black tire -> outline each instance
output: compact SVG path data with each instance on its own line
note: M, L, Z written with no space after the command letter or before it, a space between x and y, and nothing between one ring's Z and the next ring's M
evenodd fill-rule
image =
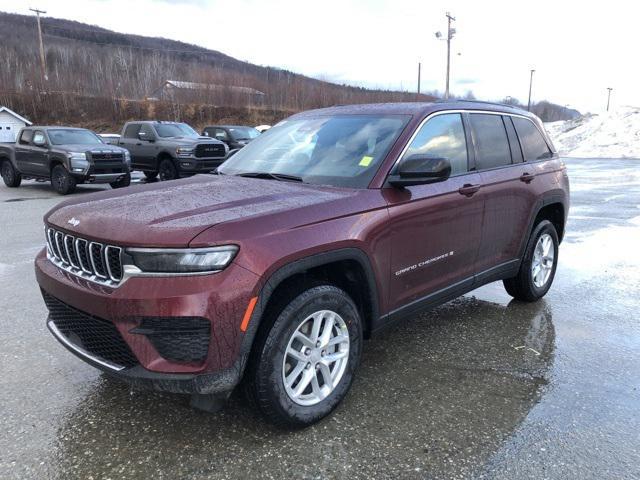
M159 176L161 181L173 180L179 178L178 170L173 160L169 158L165 158L160 161L159 166Z
M126 176L115 182L111 182L110 185L113 189L122 188L130 186L131 180L131 176L132 175L128 174Z
M143 172L147 180L154 180L157 178L158 174L158 172L156 171L145 171Z
M11 188L15 188L20 186L22 178L21 174L15 169L12 163L8 160L3 160L1 167L1 175L6 186Z
M245 380L250 399L258 408L268 421L282 428L298 428L305 427L317 422L332 412L345 397L351 385L361 357L363 337L361 320L356 305L345 291L330 285L321 285L309 288L289 301L282 302L262 321L273 323L270 329L259 332L249 363ZM316 404L310 405L301 405L292 399L285 388L284 375L288 364L285 364L285 352L294 333L311 315L322 310L329 310L338 314L349 334L347 359L343 372L330 393ZM310 361L304 370L312 369ZM305 370L300 372L300 383ZM313 362L319 359L310 357ZM322 380L324 389L327 384ZM316 377L319 381L324 377Z
M518 273L515 277L507 279L503 281L504 286L508 294L518 300L528 302L534 302L541 298L547 293L553 282L556 270L558 259L559 244L557 232L553 224L547 220L543 220L536 225L531 235ZM539 241L543 235L548 235L551 239L553 247L553 261L549 275L543 285L535 285L532 267L535 251Z
M51 172L51 182L52 186L56 192L62 195L66 195L71 193L75 190L76 186L76 181L74 178L63 165L59 164L55 165Z

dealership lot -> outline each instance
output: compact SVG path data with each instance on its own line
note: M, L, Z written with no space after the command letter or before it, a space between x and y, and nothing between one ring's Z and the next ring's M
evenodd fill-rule
M546 298L535 304L512 303L500 284L492 284L434 310L408 320L366 343L362 365L351 393L333 416L306 430L290 433L272 429L236 394L223 412L212 415L190 410L187 397L136 391L109 379L71 355L52 338L44 324L46 312L34 278L32 260L43 244L42 215L61 200L46 183L25 182L19 190L0 187L0 219L4 228L0 240L0 286L4 303L0 316L3 340L0 356L3 430L0 440L0 478L122 478L155 476L159 478L452 478L473 476L495 478L632 478L640 476L640 317L640 162L636 160L571 160L567 161L572 184L572 207L555 283ZM76 195L83 195L106 187L79 186Z

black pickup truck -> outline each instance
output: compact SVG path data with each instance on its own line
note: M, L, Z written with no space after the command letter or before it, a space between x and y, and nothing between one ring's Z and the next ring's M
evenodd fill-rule
M50 127L37 126L25 128L20 131L15 144L0 144L0 170L4 183L9 187L18 187L23 179L50 180L53 187L57 192L64 195L73 192L77 184L88 183L109 183L113 189L130 185L130 155L125 149L106 144L94 133L87 129L54 126Z
M126 148L130 152L132 160L132 170L142 170L148 179L153 179L159 175L161 180L170 180L199 173L208 173L214 171L227 158L228 148L223 142L204 136L200 136L195 130L185 123L161 121L136 121L126 123L119 138L109 143Z

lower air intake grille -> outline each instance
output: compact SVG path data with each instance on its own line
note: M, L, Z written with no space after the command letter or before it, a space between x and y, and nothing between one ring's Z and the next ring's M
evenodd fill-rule
M137 365L138 361L114 325L110 322L80 311L66 304L47 293L43 291L43 297L50 314L49 318L70 343L88 352L99 359L124 367L131 367Z
M146 336L160 355L168 361L190 363L201 363L206 359L209 347L210 333L210 323L206 318L198 317L148 317L142 319L141 324L130 332Z

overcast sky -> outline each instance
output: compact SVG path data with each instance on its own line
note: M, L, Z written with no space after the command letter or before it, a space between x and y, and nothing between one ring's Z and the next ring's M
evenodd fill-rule
M256 64L274 66L337 82L373 87L416 90L418 61L423 65L422 90L444 90L446 42L437 40L433 32L446 30L445 12L450 11L456 18L452 54L452 91L459 95L471 89L478 98L496 100L508 95L527 102L530 69L534 68L533 101L545 99L582 110L601 111L606 106L606 87L613 87L612 105L640 105L640 63L638 59L640 6L634 1L527 1L453 0L449 1L417 0L132 0L0 0L0 10L28 14L31 5L48 11L47 15L97 25L120 32L170 38L207 47Z

